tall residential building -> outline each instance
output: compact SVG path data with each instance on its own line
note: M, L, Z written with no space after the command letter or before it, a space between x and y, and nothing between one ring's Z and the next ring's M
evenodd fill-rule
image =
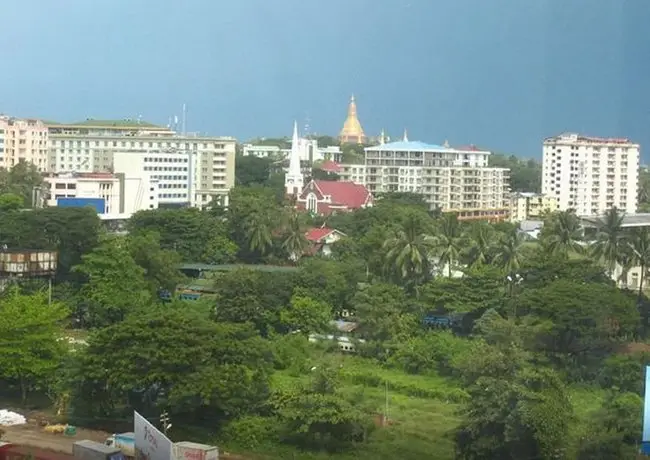
M557 198L559 210L574 209L578 215L600 215L612 207L616 207L630 214L636 213L640 146L627 139L619 138L605 138L589 137L571 133L567 133L548 138L543 142L543 160L542 193Z
M10 168L22 161L33 163L41 172L46 172L48 167L48 130L46 125L42 121L33 119L20 119L4 116L0 116L0 139L4 140L0 145L0 166Z
M558 210L558 203L555 197L536 193L522 192L511 194L510 203L510 221L514 223L530 220L542 220L547 213L551 213Z
M352 96L349 104L347 117L344 123L344 125L339 135L339 139L341 143L346 143L365 144L368 140L358 119L357 108L354 96Z
M461 220L481 219L492 220L503 220L507 218L509 203L509 169L488 167L488 159L490 152L480 150L472 146L455 148L408 140L405 135L405 140L365 148L365 184L374 195L384 192L411 192L423 195L431 209L439 209L445 212L456 212ZM357 168L356 174L363 170ZM353 172L354 165L349 165Z

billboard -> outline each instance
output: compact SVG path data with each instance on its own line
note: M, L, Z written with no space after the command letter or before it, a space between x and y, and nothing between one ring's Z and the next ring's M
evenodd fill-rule
M643 423L642 444L641 448L642 452L646 454L650 454L650 366L646 366L645 375L645 387L644 404Z
M92 198L70 197L62 197L56 199L57 207L85 207L89 206L93 208L98 214L103 214L105 211L105 206L106 206L104 198Z
M135 455L135 460L172 460L173 444L169 438L168 438L138 413L134 411Z

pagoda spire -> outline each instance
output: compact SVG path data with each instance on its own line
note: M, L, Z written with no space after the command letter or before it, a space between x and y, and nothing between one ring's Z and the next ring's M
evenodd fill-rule
M403 140L404 142L408 142L408 136L407 129L404 129Z
M362 144L368 141L358 118L355 96L352 95L349 102L347 117L339 136L339 140L344 143L355 143Z
M285 176L285 189L287 194L293 195L297 195L302 191L304 178L303 177L300 164L301 158L301 143L299 138L297 121L294 121L294 125L289 160L289 168L287 173Z

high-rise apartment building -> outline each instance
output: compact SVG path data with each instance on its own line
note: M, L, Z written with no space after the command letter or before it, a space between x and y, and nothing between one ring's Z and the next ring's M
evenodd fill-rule
M37 166L38 170L42 172L47 171L48 165L48 130L46 125L42 121L33 119L19 119L0 115L0 166L10 168L22 161L30 162Z
M636 214L640 146L627 139L619 138L602 138L582 136L577 134L566 133L558 136L547 138L543 144L542 194L556 198L559 210L574 209L578 215L600 215L615 206L629 214Z
M178 134L170 129L136 121L110 121L88 120L86 122L68 125L58 124L49 124L49 168L51 172L106 172L125 173L131 177L141 173L160 181L159 195L160 204L189 205L201 207L210 203L215 196L225 196L234 184L236 139L229 137L205 137L192 134Z
M365 149L365 184L372 194L378 195L384 192L410 192L422 194L432 209L458 213L459 219L468 220L476 219L503 220L507 218L509 203L509 169L488 167L488 158L491 153L472 146L455 148L409 141L405 137L403 141L382 144ZM358 167L355 171L357 178L362 170Z

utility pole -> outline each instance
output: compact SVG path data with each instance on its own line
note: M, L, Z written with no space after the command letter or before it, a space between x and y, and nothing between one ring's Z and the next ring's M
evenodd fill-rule
M170 419L169 415L167 411L164 411L160 416L160 421L162 425L163 431L164 434L167 435L167 431L171 426Z
M386 380L385 383L385 406L384 425L386 426L388 425L389 415L389 409L388 388L388 380Z

